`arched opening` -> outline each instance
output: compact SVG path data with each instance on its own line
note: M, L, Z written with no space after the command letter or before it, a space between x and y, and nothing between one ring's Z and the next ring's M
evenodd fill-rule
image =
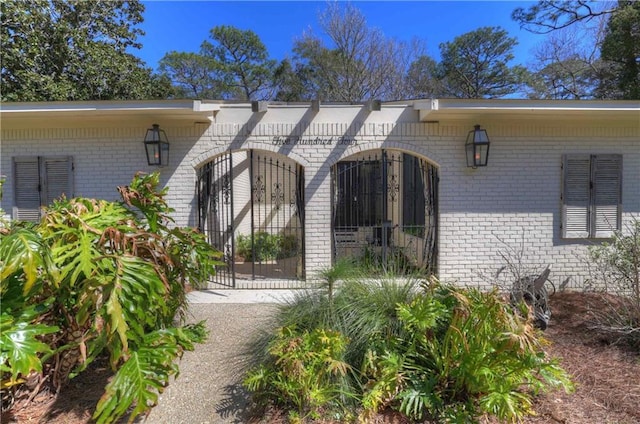
M304 169L290 158L267 151L257 150L231 151L216 157L198 169L197 193L198 199L198 225L213 246L223 252L225 265L220 267L214 277L214 284L221 287L256 288L271 288L292 287L305 278L304 255Z
M369 270L409 272L419 269L435 275L437 265L438 168L426 159L398 150L379 150L359 153L342 160L333 167L332 177L333 185L333 258L350 257Z

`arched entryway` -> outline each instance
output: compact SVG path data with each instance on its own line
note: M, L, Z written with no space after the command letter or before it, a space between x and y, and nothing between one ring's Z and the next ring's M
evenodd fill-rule
M224 254L225 266L219 267L213 279L215 285L222 287L257 288L271 288L292 287L305 278L304 255L304 169L290 158L267 151L257 150L242 150L219 155L198 169L197 193L198 199L198 225L207 237L210 243Z
M333 168L332 176L333 186L333 258L350 257L366 268L409 272L420 269L432 274L436 273L438 247L437 243L438 171L436 166L424 158L397 150L378 150L356 154L340 161Z

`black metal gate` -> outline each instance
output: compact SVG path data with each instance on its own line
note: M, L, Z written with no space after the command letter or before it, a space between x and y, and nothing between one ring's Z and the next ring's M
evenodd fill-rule
M420 269L430 273L436 273L437 257L437 231L438 175L437 168L425 160L399 151L384 150L373 153L358 155L336 164L333 171L334 204L333 223L334 260L341 257L351 257L370 270L405 272Z
M304 257L304 175L302 167L289 159L272 153L255 150L224 153L199 169L197 188L198 193L199 227L207 236L210 243L224 254L225 266L219 267L213 281L216 287L245 288L275 288L294 287L305 278Z

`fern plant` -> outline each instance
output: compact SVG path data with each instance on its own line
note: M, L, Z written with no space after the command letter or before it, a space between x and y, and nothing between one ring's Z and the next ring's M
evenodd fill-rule
M191 229L172 226L171 211L164 199L167 190L158 190L159 173L136 175L129 186L118 187L123 200L118 202L81 198L59 200L47 208L39 225L32 227L17 224L4 231L0 240L2 263L3 335L5 324L30 329L29 337L49 347L35 343L18 345L5 338L1 338L2 380L15 385L28 374L43 372L42 364L48 361L47 376L41 375L41 381L48 379L56 392L61 391L70 378L82 371L99 355L107 353L112 368L116 373L94 415L99 423L113 422L131 409L130 419L150 408L170 377L178 372L172 361L204 337L204 323L185 329L175 326L175 317L181 318L186 304L186 284L198 285L214 272L220 256L206 241L202 235ZM27 365L16 358L31 357ZM11 313L13 325L4 312Z
M335 381L345 377L350 367L342 360L347 342L346 338L338 332L318 328L311 331L298 331L293 327L285 327L280 329L276 338L271 343L268 350L273 359L249 372L243 384L255 394L257 399L276 403L285 406L290 405L294 407L294 416L301 418L308 416L318 419L321 408L340 408L340 397L346 394L338 389L340 385Z
M541 346L544 342L529 321L521 319L495 291L489 293L434 284L423 294L410 303L398 305L399 317L406 330L402 339L387 340L383 348L370 353L366 369L370 379L370 390L363 396L363 404L372 412L385 405L395 407L413 419L460 420L473 422L477 416L487 413L504 420L515 421L532 412L532 395L548 388L560 386L570 391L572 386L568 376L558 365L556 361L547 359Z

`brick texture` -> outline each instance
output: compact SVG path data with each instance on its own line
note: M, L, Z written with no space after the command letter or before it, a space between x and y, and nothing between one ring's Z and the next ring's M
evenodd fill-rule
M263 119L256 119L248 112L222 109L210 126L200 124L164 127L170 140L170 167L160 169L162 184L170 187L168 198L177 225L196 225L197 200L195 196L196 170L214 157L228 151L258 149L286 156L305 167L306 273L310 279L331 262L331 168L337 162L354 154L383 148L401 150L426 158L439 168L439 275L442 280L466 285L487 286L495 282L495 273L505 265L504 255L521 251L523 267L535 271L551 264L551 280L575 288L584 286L588 277L583 260L586 249L593 241L563 240L560 235L560 213L561 157L567 153L617 153L623 155L623 220L627 224L640 216L640 134L637 124L618 127L603 124L581 125L532 123L490 122L484 124L492 141L487 168L470 169L465 166L464 139L475 122L461 121L421 123L403 107L365 114L355 105L326 115L308 116L305 110L269 110ZM115 121L112 128L11 129L2 131L0 173L7 177L1 206L9 213L13 207L12 157L30 155L72 155L75 163L75 196L117 199L116 186L128 183L137 171L150 172L155 169L147 166L142 141L147 127L118 128ZM307 140L307 144L293 141L286 142L287 138Z

